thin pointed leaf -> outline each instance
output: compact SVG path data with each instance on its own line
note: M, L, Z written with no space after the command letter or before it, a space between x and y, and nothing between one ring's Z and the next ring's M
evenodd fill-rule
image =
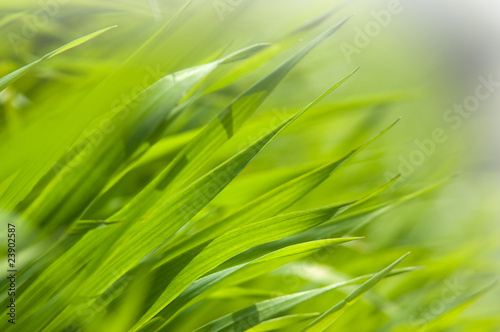
M6 88L24 75L34 67L44 61L82 44L117 26L112 26L107 28L102 29L95 32L79 38L49 53L45 55L41 58L11 73L1 78L0 79L0 92Z
M87 288L91 293L107 288L113 280L109 277L110 271L114 271L119 276L138 263L141 259L163 243L204 207L245 168L250 161L277 135L301 115L311 108L344 81L340 81L304 108L273 129L254 143L190 185L152 212L148 219L133 224L125 223L122 239L112 255L107 259L108 263L103 265L103 269L98 272L103 278L93 278L95 283ZM133 248L141 243L141 251ZM148 236L148 241L144 244L143 237Z
M374 137L336 161L326 164L296 178L289 181L265 194L237 210L228 216L220 220L215 224L205 228L192 236L187 236L174 246L166 248L171 256L187 250L203 242L214 238L235 227L239 227L256 221L275 216L299 200L329 177L337 169L393 127L400 120L398 119Z
M403 256L387 267L376 274L351 293L343 300L338 303L328 311L322 315L306 327L303 331L306 332L321 332L328 328L343 312L348 305L353 302L361 296L372 288L389 274L393 270L395 266L399 264L409 253L408 253Z
M238 228L222 235L214 240L177 275L154 304L135 326L136 329L145 323L170 303L195 280L232 257L260 244L275 241L304 231L319 225L350 208L379 193L382 189L378 188L359 200L347 203L285 214Z
M61 170L44 188L23 214L25 218L33 223L44 225L47 232L69 223L77 219L105 186L118 167L132 155L163 120L167 119L174 107L185 94L210 73L221 63L233 57L241 58L242 54L249 55L255 49L251 46L230 55L223 59L196 67L183 70L164 77L151 85L132 99L129 104L115 110L102 119L108 122L100 144L93 144L85 137L83 144L77 143L68 154L75 156L70 162L61 166Z
M289 327L294 327L303 322L308 321L319 316L319 313L308 313L306 314L299 314L284 316L269 320L261 323L245 331L246 332L262 332L273 331Z
M197 332L244 331L264 321L271 319L301 303L332 290L342 287L362 283L376 274L370 274L320 288L284 296L269 300L257 303L248 307L229 314L211 322L195 330ZM412 267L391 271L386 277L393 276L413 271Z
M214 273L195 281L172 302L163 309L158 315L164 319L166 323L176 314L182 309L199 301L209 294L215 290L241 283L273 270L278 267L301 257L304 257L319 249L324 247L349 242L360 238L338 238L304 243L283 248L247 263Z
M254 113L257 109L295 65L317 45L340 28L348 20L345 20L339 24L329 29L311 42L294 56L279 67L269 75L250 88L237 98L203 129L201 133L196 137L178 154L173 162L131 201L121 210L111 218L117 220L124 219L130 214L134 215L140 211L148 210L164 197L166 197L180 187L189 183L199 176L199 172L216 149L229 140Z
M319 233L323 236L318 236L315 230L319 228L322 223L309 230L305 230L294 236L283 238L273 242L263 244L250 249L241 254L234 257L223 265L226 267L236 265L249 260L255 259L255 257L259 257L266 253L274 251L279 248L292 244L295 244L324 238L324 233ZM370 193L354 203L354 205L349 207L351 208L369 200L370 199L381 194L391 187L400 178L397 176L380 187L374 190ZM340 214L335 215L332 219L325 221L324 224L333 223L335 226L337 218L341 218L341 216L349 210L347 209ZM313 236L307 233L312 232ZM304 236L303 234L307 234L309 236Z

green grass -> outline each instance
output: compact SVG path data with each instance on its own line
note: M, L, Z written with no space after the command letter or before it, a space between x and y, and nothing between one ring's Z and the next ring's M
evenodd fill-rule
M423 60L414 65L419 46L406 50L386 47L369 50L357 59L362 66L346 62L337 45L352 37L351 28L364 21L351 17L349 5L330 8L319 1L315 6L242 2L220 19L212 1L159 3L162 18L147 2L78 2L59 5L32 37L22 34L39 3L28 1L21 4L2 4L0 27L5 35L21 34L23 43L14 45L9 37L0 43L5 56L0 63L0 140L0 214L4 223L16 227L16 325L7 322L8 308L0 322L1 331L312 331L493 331L500 327L500 317L490 310L498 292L492 283L498 271L491 256L499 252L490 222L498 194L489 183L493 175L453 176L467 162L454 151L464 151L461 137L453 137L412 174L396 173L399 155L413 152L408 143L441 124L434 112L418 113L420 109L439 110L445 97L411 78L433 67ZM10 301L7 278L1 284L4 309ZM486 199L479 202L463 199L472 192Z

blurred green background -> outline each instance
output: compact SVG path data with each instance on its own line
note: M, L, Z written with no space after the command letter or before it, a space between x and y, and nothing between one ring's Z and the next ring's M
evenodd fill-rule
M500 331L500 291L497 287L451 315L433 319L454 308L456 303L495 281L500 271L499 170L496 127L499 118L495 108L496 91L463 116L448 111L474 94L477 86L494 72L477 68L462 59L461 51L427 13L427 9L406 1L344 1L230 0L194 1L182 14L174 16L186 2L146 0L98 1L42 1L20 0L1 3L0 73L1 77L74 39L105 27L118 26L104 34L44 63L0 93L0 184L3 211L12 211L17 192L9 192L9 184L18 176L30 184L30 168L51 168L50 160L68 149L88 125L146 87L145 81L203 63L255 43L267 43L281 51L266 64L226 87L198 98L163 135L162 144L173 145L171 154L150 157L138 171L130 173L85 214L90 219L101 219L112 214L166 166L178 147L241 92L282 62L318 33L354 13L353 17L340 31L320 45L297 66L240 132L212 157L206 170L213 168L318 96L334 83L360 65L357 74L278 137L203 212L225 213L312 167L340 157L402 116L398 124L324 183L288 210L292 211L326 205L355 198L402 172L401 180L380 200L411 193L459 172L459 176L424 195L387 211L353 233L367 238L338 248L330 254L318 255L288 265L242 286L278 293L290 293L325 285L344 277L375 272L403 253L412 251L406 264L426 266L423 270L404 275L382 284L346 312L331 330L344 331L409 331L419 328L428 331ZM227 296L222 292L183 312L171 325L172 331L188 331L270 295ZM33 236L42 230L26 228L26 240L19 243L23 265L49 245ZM297 307L294 312L323 312L345 295L344 291L329 293ZM291 32L333 8L333 14L313 29L295 35ZM204 84L208 88L237 66L226 64L218 69ZM286 331L301 330L299 325ZM174 20L166 30L161 27Z

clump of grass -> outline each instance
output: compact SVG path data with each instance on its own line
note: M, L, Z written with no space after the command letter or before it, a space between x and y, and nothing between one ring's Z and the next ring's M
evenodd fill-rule
M140 76L137 68L150 48L168 33L175 34L177 20L171 20L136 51L127 53L121 65L106 72L104 79L97 72L86 95L66 96L67 101L42 106L31 114L21 115L21 128L4 123L8 144L2 148L9 160L1 169L1 207L8 212L4 218L21 229L19 245L23 253L16 294L19 316L14 327L22 331L166 331L192 329L199 331L263 331L301 327L306 331L323 331L333 324L349 305L386 278L415 271L417 267L394 269L405 257L392 252L375 264L380 272L366 268L361 277L347 277L327 285L278 294L250 288L251 281L272 277L271 272L287 264L303 260L344 244L354 245L365 238L350 236L376 217L401 203L425 193L442 182L403 195L389 191L400 176L366 189L356 197L344 200L327 197L328 203L299 208L305 197L322 186L354 158L393 127L398 120L394 119L376 130L371 127L367 131L374 137L358 144L346 141L337 157L299 167L278 168L279 176L274 173L271 162L259 180L244 172L270 147L292 130L305 130L312 122L300 122L351 80L357 79L358 68L353 67L324 86L325 91L298 110L290 112L280 120L249 127L261 107L294 68L319 45L340 30L347 21L343 20L297 46L287 60L278 58L289 47L329 19L333 11L308 23L274 44L263 43L248 46L229 54L224 49L200 61L143 82L128 92L126 87ZM113 32L106 28L77 39L18 69L0 79L0 90L15 92L15 85L27 79L32 71L44 66L52 57L77 46L83 48ZM201 124L182 123L183 119L197 118L192 111L253 75L260 78L222 107L213 107L211 119ZM239 309L200 316L196 311L225 291L233 301L252 299L251 306L239 304ZM241 203L224 205L217 201L232 184L243 178L251 179L239 188L244 191L260 188L254 197L241 199ZM328 300L329 306L321 312L291 312L303 304L345 288L350 292L338 300ZM106 103L122 93L131 93L109 109ZM351 196L360 188L343 187L338 196ZM251 130L253 139L241 146L243 130ZM239 148L229 154L223 150L233 142ZM360 100L355 100L341 106L357 108ZM0 325L5 330L15 328L5 320ZM258 70L266 66L274 67L267 74ZM51 105L58 107L47 114L41 113ZM398 100L400 94L394 94L388 101ZM195 326L190 326L188 317L194 317ZM313 126L323 120L313 117ZM4 296L4 308L11 298ZM9 288L4 280L2 290Z

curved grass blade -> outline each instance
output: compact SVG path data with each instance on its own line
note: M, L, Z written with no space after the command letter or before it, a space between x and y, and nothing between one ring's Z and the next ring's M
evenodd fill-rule
M315 239L344 236L346 234L352 234L360 229L389 210L405 202L415 198L441 186L456 176L450 176L429 186L392 200L371 206L361 208L355 211L344 214L333 220L324 224L317 228L299 235L297 237L288 239L289 240L285 242L289 245L293 243L308 241ZM364 220L359 222L358 218L364 216L369 216Z
M269 300L257 303L253 305L227 315L211 322L197 329L196 332L242 331L244 331L255 326L264 321L271 319L301 303L320 295L335 289L346 286L362 283L376 275L370 274L320 288L284 296ZM393 276L413 271L413 268L407 268L390 271L385 277Z
M141 258L148 254L168 238L168 233L172 234L187 220L197 213L200 208L215 196L218 192L210 192L210 196L205 196L204 188L211 185L215 179L219 182L219 191L236 176L245 166L273 137L304 112L315 104L313 102L253 144L196 182L164 205L155 218L137 223L130 229L125 228L127 241L120 242L113 255L110 255L108 264L104 264L102 269L97 268L105 256L94 257L92 248L111 246L115 241L117 234L123 234L119 229L108 227L95 229L85 236L64 255L47 269L29 288L24 296L28 299L27 302L42 304L47 301L46 294L56 294L59 289L57 285L63 284L63 279L56 280L54 271L60 272L65 271L64 278L70 280L81 267L91 260L94 267L85 269L89 272L96 271L93 277L86 275L81 277L87 281L87 285L82 281L82 294L91 297L102 292L122 275L136 265ZM140 250L136 250L133 243L143 243L144 233L151 238ZM193 210L186 211L185 206L192 206ZM177 221L167 225L164 220ZM192 202L199 204L198 208L192 205ZM37 307L33 306L32 311Z
M407 253L386 268L376 274L351 293L343 300L337 304L310 324L302 331L306 332L320 332L326 329L341 315L348 305L352 303L372 288L389 274L409 253Z
M331 87L320 96L294 115L289 118L251 145L190 185L159 207L151 212L148 220L143 220L133 224L125 223L121 233L117 233L116 240L119 235L124 239L114 251L115 255L111 255L103 271L98 271L102 275L106 275L106 271L114 271L121 275L137 263L141 259L162 244L205 206L240 173L243 169L272 139L301 115L315 105L353 74L353 73ZM134 250L134 245L142 242L144 235L150 238L140 251ZM96 283L100 283L104 289L114 280L105 281L95 278ZM93 285L89 290L94 292L102 288ZM164 223L167 219L170 223Z
M432 331L444 331L451 328L456 319L456 317L464 310L478 300L484 295L493 289L498 284L498 280L471 294L462 295L450 303L446 303L442 309L436 313L430 314L426 317L425 322L419 322L415 327L417 331L429 330Z
M308 321L317 317L321 314L319 313L308 313L304 314L299 314L284 316L269 320L263 322L245 331L246 332L261 332L274 331L280 329L286 328L290 326L295 327L299 324Z
M163 325L181 310L196 303L222 288L234 285L270 271L295 259L306 256L323 247L349 242L359 238L339 238L310 242L283 248L256 260L239 266L209 275L196 281L172 303L159 313L162 323L157 324ZM153 304L157 297L166 287L175 275L197 255L200 250L195 249L168 262L152 270L150 281L151 286L145 300L145 308ZM149 270L155 264L145 262L123 277L99 297L105 299L112 299L117 296L116 291L129 281L137 279L145 269ZM51 330L60 330L71 321L72 310L66 310L49 323ZM104 310L108 302L94 301L88 304L87 308L93 308L93 310ZM122 289L123 294L128 289ZM115 304L110 302L110 306Z
M61 166L59 172L34 200L24 213L24 217L34 223L44 225L44 231L49 232L78 218L106 185L109 179L114 173L140 146L162 121L168 118L172 110L182 97L216 68L219 64L232 58L250 54L255 48L252 46L234 53L223 59L196 67L183 70L164 77L151 85L142 92L133 98L129 104L116 109L102 119L101 123L106 120L107 128L99 144L93 144L85 138L83 144L77 143L68 153L74 157L67 163Z
M178 296L194 281L220 264L233 256L250 248L255 245L279 239L287 236L292 235L321 223L339 213L350 204L346 204L309 211L304 211L291 215L280 216L252 224L227 233L212 242L179 273L136 325L136 329L153 317Z
M166 165L168 161L172 160L179 151L188 144L188 143L200 130L194 130L181 134L163 138L148 148L138 156L134 155L125 167L108 182L106 186L85 212L81 219L107 219L119 210L120 206L118 206L109 212L110 208L106 205L112 200L119 200L124 202L121 206L126 204L132 198L127 198L123 192L124 183L129 183L133 181L138 182L144 178L144 169L151 169L152 165L156 165L161 163Z
M240 287L234 286L236 287L230 287L219 290L212 293L207 297L210 299L242 299L246 298L250 300L255 299L263 299L263 298L267 299L275 297L284 294L280 293L277 293L273 291L264 290L260 289L255 289Z
M321 239L343 236L347 234L352 234L359 229L372 221L389 210L403 203L420 196L445 184L457 175L452 175L431 185L395 199L385 202L366 207L361 207L351 212L344 213L317 227L297 235L273 243L262 245L234 258L229 262L232 264L238 264L253 257L262 255L262 252L269 252L273 251L277 248L294 244ZM366 220L359 222L358 218L364 216L369 216ZM391 182L394 183L401 175L397 175Z
M74 142L79 134L85 129L86 123L89 123L93 117L101 114L109 109L109 103L117 101L106 97L114 95L110 91L118 93L117 80L122 80L124 76L128 82L124 85L131 89L130 83L143 78L143 74L137 72L137 64L142 62L138 59L140 51L144 49L146 44L151 45L158 37L160 31L156 31L158 32L145 43L119 67L102 81L84 98L75 105L71 105L75 112L85 116L85 121L81 121L82 125L75 124L63 139L60 137L53 137L54 142L51 143L50 149L41 153L38 163L22 169L22 175L16 178L15 186L10 190L8 194L2 196L0 201L2 206L9 210L13 209L19 202L23 200L33 187L43 176L52 171L52 169L67 149L67 142ZM188 7L192 0L188 0L184 5L161 29L165 31L169 29L177 17ZM95 105L96 111L89 111L87 106L91 103ZM42 125L36 130L41 131L46 130L46 125ZM131 64L134 60L136 64Z
M24 12L19 12L8 14L0 19L0 28L2 28L12 22L16 20L26 14L26 12L22 11Z
M378 188L361 199L352 202L286 214L241 227L224 234L213 241L177 275L154 304L135 326L136 330L154 316L172 301L194 281L230 258L260 244L275 241L304 231L319 225L350 208L379 193L382 189Z
M111 226L103 228L97 228L85 234L83 238L67 250L53 262L42 270L35 280L29 283L27 287L18 288L18 299L24 315L26 319L19 320L16 327L23 331L34 331L48 323L57 315L61 313L69 304L72 297L76 296L78 290L85 280L87 276L84 272L89 273L83 269L91 259L100 254L94 249L103 244L114 230ZM20 304L27 303L25 307Z
M217 222L217 223L203 229L191 236L186 236L173 246L167 248L169 255L174 256L179 253L187 250L203 242L214 238L226 232L235 227L239 227L256 221L275 216L296 202L324 181L336 170L351 158L355 156L370 144L392 128L399 120L398 119L374 137L336 161L331 162L289 181L265 194L237 210L233 213Z
M122 237L113 254L108 257L108 263L103 265L103 269L97 272L102 278L93 278L93 286L87 288L91 293L107 288L113 280L109 278L110 271L114 271L119 276L131 268L145 256L161 245L212 200L223 188L227 186L260 151L277 135L294 121L337 87L342 81L334 85L314 101L279 125L248 147L193 183L153 211L147 220L142 220L133 224L125 223L123 227ZM134 249L137 244L141 244L141 250ZM144 236L148 237L147 243L143 243Z
M239 284L246 281L273 270L296 259L307 256L323 247L345 243L361 238L340 238L338 239L332 239L308 242L283 248L259 258L253 261L208 275L195 281L172 302L159 312L158 316L164 319L165 323L169 322L175 314L189 306L201 300L213 292L219 289Z
M45 55L39 59L9 74L1 78L0 79L0 92L6 88L20 78L37 65L46 60L62 53L70 49L80 45L115 27L117 26L110 26L112 27L105 28L79 38Z
M268 48L254 57L246 60L234 68L207 88L204 93L210 93L221 89L231 84L237 80L267 63L276 56L293 45L308 32L312 29L318 26L337 11L339 6L335 6L335 7L304 24L293 31L283 38L275 42Z
M225 263L222 267L227 267L240 264L243 262L254 259L263 255L266 253L274 251L279 248L289 245L321 239L325 237L325 233L318 233L316 230L320 228L324 224L326 225L330 223L335 226L338 218L340 218L349 210L346 210L334 216L334 217L309 229L292 236L256 246L234 257ZM361 204L376 196L377 196L389 189L399 178L397 175L396 177L371 192L367 195L355 202L350 208ZM306 237L302 234L308 235Z
M177 189L189 183L199 176L199 172L213 153L217 149L231 138L251 116L293 67L317 45L340 28L348 20L345 20L339 24L329 29L311 42L300 51L266 77L258 82L238 97L204 128L202 132L190 142L186 148L181 151L170 165L120 211L110 218L117 220L125 219L130 215L135 215L139 211L147 211L163 198L167 197Z

